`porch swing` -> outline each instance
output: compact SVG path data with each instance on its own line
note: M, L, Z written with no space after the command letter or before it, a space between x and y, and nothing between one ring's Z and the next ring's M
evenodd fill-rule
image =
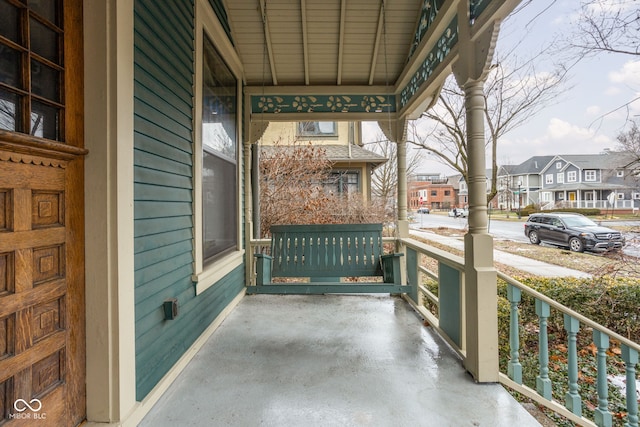
M368 224L291 224L275 225L270 227L271 240L268 254L264 253L255 253L255 286L247 286L247 293L268 294L314 294L337 293L386 293L397 294L410 292L411 286L402 285L400 259L402 253L384 254L383 223ZM264 0L262 12L263 29L265 36L263 50L263 76L262 83L264 92L267 49L267 8ZM381 6L381 16L383 27L385 64L387 68L386 24L384 1ZM375 279L368 281L345 281L344 278L364 278ZM388 87L388 67L385 71L387 89ZM388 109L388 121L392 120ZM326 123L320 122L320 126Z

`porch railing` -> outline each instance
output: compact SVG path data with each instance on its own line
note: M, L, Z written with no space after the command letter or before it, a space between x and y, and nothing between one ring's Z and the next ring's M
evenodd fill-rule
M640 202L637 200L620 200L616 199L612 205L608 200L590 200L570 201L568 200L564 201L550 202L542 207L543 210L567 208L589 208L606 210L604 209L618 209L631 210L635 207L637 208Z
M616 413L615 417L625 416L625 426L638 427L638 396L636 388L636 369L640 345L591 320L504 274L498 272L498 277L507 283L507 297L510 308L510 315L508 339L509 359L506 369L498 376L501 383L574 422L579 425L596 426L611 426L614 415L609 409L609 387L611 380L606 373L614 366L624 366L626 387L625 398L626 414ZM401 239L406 251L407 277L410 284L416 284L416 294L405 296L408 301L452 346L464 359L465 355L464 264L463 259L412 239ZM552 398L552 382L549 376L549 344L547 322L553 311L562 314L567 338L567 383L563 386L567 391L564 396L564 403ZM587 419L582 413L583 402L579 392L580 370L576 337L581 328L592 331L597 361L597 401L592 419ZM538 319L538 349L539 371L536 378L524 378L520 357L520 331L522 327L519 317L519 306L523 293L535 298L535 306ZM616 340L620 346L620 355L609 351L610 340ZM530 388L527 383L536 385Z

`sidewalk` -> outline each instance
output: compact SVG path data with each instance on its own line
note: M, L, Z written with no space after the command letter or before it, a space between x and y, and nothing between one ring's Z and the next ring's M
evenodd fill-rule
M592 277L587 273L535 260L525 257L496 250L494 250L494 261L504 264L516 267L521 270L543 277L570 277L587 278ZM428 231L411 228L410 234L441 243L459 250L464 250L464 245L463 238L444 236Z

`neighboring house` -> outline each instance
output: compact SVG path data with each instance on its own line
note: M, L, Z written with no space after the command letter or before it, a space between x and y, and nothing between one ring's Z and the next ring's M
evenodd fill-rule
M627 153L606 151L599 154L588 154L535 156L518 165L504 165L499 168L498 183L497 208L512 210L532 204L539 205L544 209L570 207L574 208L627 209L637 208L640 203L640 192L637 174L633 173L633 156Z
M541 172L540 203L543 209L563 207L581 208L620 209L631 209L637 206L640 201L640 192L637 179L625 166L632 160L628 153L611 152L607 151L601 154L558 155L553 157Z
M374 169L387 161L385 157L374 152L362 148L360 123L348 122L274 122L269 125L260 141L260 155L267 155L275 150L293 150L293 144L303 144L307 142L312 142L314 146L319 146L323 148L328 159L332 164L331 179L324 185L339 193L360 193L365 201L371 201L371 176Z
M415 174L408 179L408 209L415 210L421 207L427 207L431 209L448 209L456 203L456 191L447 178L437 174Z
M535 156L518 165L505 165L499 167L497 179L498 192L497 197L497 208L509 210L533 204L539 204L539 191L542 185L540 172L550 163L554 156Z

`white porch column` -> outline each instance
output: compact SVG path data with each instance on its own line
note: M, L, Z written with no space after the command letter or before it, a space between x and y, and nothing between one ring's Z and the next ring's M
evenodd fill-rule
M398 237L404 238L409 236L409 224L407 216L407 142L404 137L397 141L397 167L398 171L397 175L397 192L398 214Z
M480 382L498 382L498 336L497 313L497 274L493 264L493 240L487 229L488 221L486 193L486 174L484 128L484 108L483 81L469 81L464 86L467 122L469 209L469 231L465 236L465 296L466 316L467 356L464 367Z
M497 382L499 378L498 351L497 293L497 274L493 264L493 238L488 233L488 221L484 125L484 114L485 104L483 92L483 85L488 73L498 33L499 24L495 22L485 27L482 32L472 35L468 15L467 2L460 2L459 11L459 39L460 57L452 68L458 84L463 90L465 94L467 151L468 157L469 231L465 236L464 324L466 328L466 358L464 362L465 367L478 382Z

